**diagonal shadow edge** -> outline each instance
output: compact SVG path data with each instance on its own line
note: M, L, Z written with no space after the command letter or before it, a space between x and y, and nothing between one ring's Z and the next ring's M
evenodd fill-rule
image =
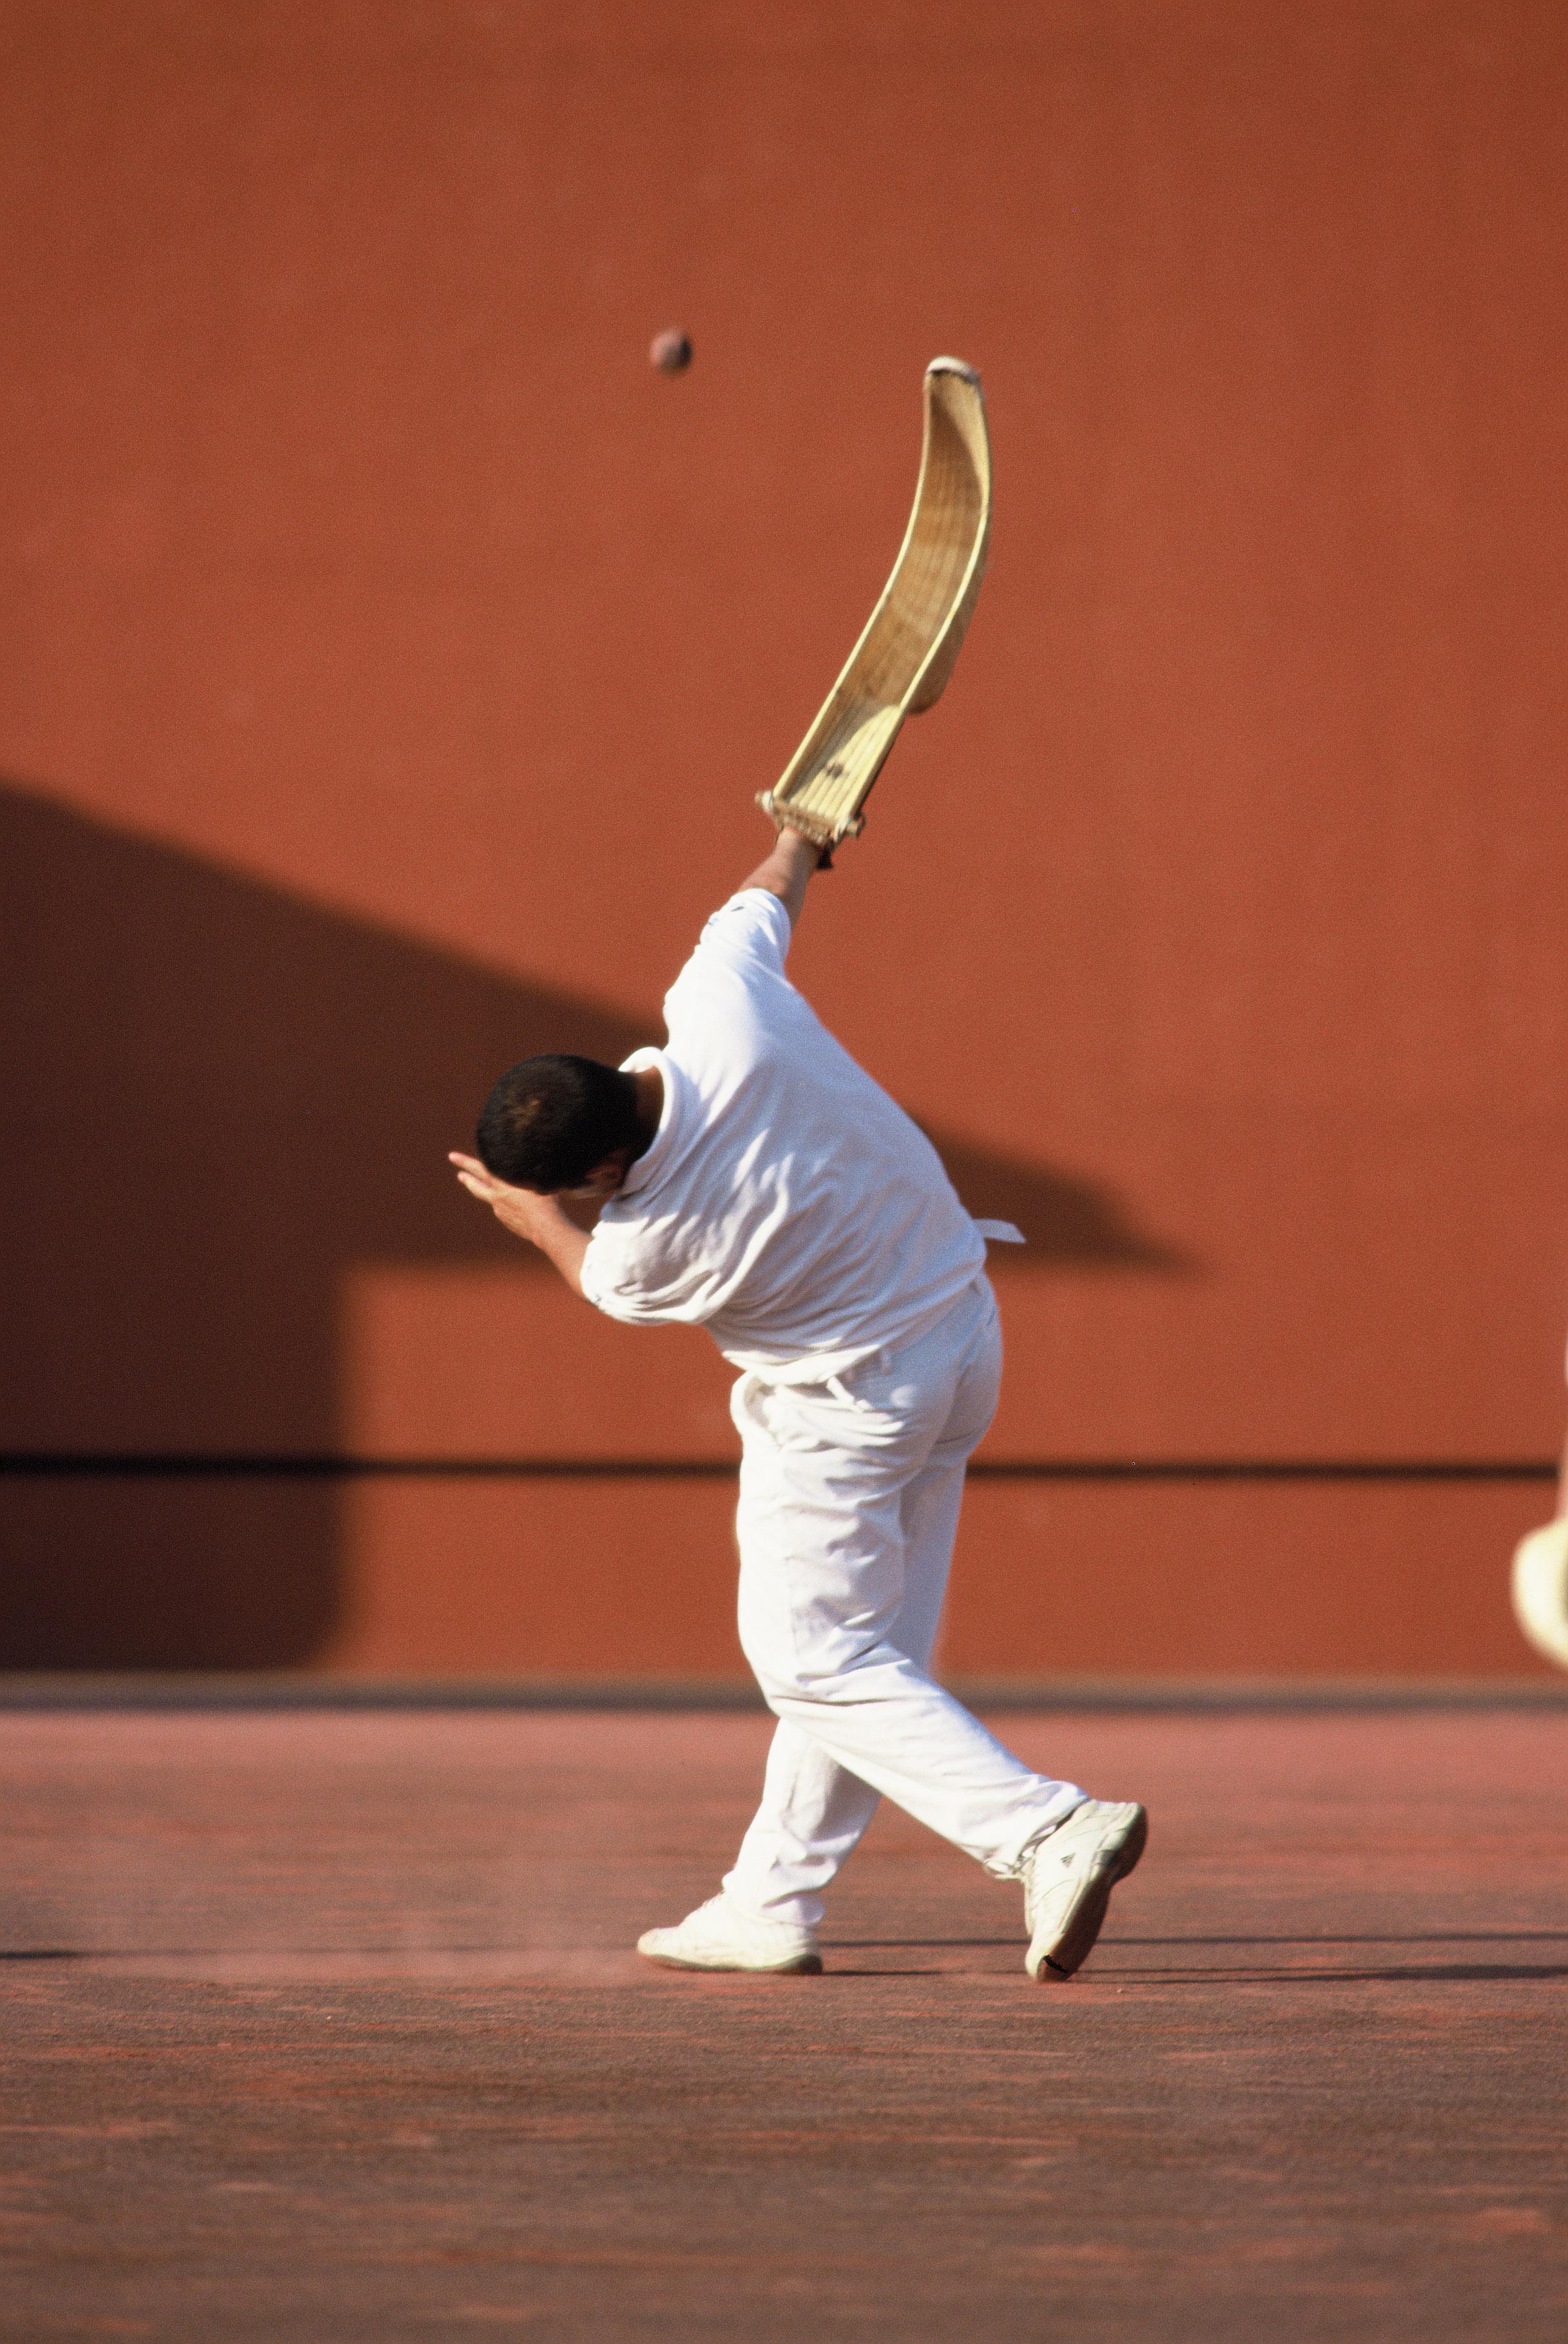
M538 1049L574 1049L616 1062L662 1025L500 973L67 808L35 790L0 787L0 913L8 940L1 1040L11 1127L2 1190L11 1235L0 1279L12 1339L0 1363L0 1448L31 1450L322 1451L333 1448L338 1420L337 1298L344 1275L364 1263L488 1263L533 1276L529 1258L450 1183L444 1152L470 1134L477 1106L501 1066ZM16 1589L0 1666L215 1667L288 1665L318 1649L339 1607L340 1494L329 1486L248 1491L242 1502L196 1488L135 1495L6 1489L4 1534ZM1017 1221L1031 1239L1028 1259L1056 1268L1170 1270L1178 1258L1143 1236L1118 1200L1093 1183L936 1136L969 1209Z

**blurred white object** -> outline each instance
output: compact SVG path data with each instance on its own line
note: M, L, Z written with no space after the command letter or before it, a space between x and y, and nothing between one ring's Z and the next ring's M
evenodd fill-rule
M1516 1548L1512 1566L1512 1592L1516 1620L1526 1639L1545 1656L1568 1669L1568 1517L1562 1517L1526 1536Z

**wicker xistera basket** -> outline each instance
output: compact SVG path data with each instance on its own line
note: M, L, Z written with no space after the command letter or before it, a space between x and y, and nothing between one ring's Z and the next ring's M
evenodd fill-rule
M862 808L905 717L933 706L949 679L976 601L986 565L991 508L990 450L980 379L974 369L956 359L933 359L925 376L925 426L921 467L913 510L893 573L835 685L780 782L758 801L774 818L826 848L863 828Z

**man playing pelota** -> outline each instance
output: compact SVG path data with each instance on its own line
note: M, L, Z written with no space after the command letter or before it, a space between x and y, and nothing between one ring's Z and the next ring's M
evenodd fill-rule
M574 1056L524 1059L498 1082L479 1122L478 1157L454 1154L460 1181L601 1310L630 1324L702 1323L739 1373L731 1409L741 1439L739 1629L744 1651L777 1722L760 1805L719 1894L675 1926L648 1930L638 1945L649 1959L683 1968L815 1971L823 1895L885 1795L1025 1893L1030 1976L1069 1977L1094 1945L1112 1888L1138 1862L1147 1828L1141 1806L1104 1802L1029 1770L926 1673L945 1593L967 1457L991 1423L998 1389L1001 1340L982 1238L923 1134L827 1032L784 974L785 955L820 849L784 828L770 855L710 921L666 998L667 1047L640 1049L618 1070ZM602 1203L591 1237L562 1211L561 1196Z

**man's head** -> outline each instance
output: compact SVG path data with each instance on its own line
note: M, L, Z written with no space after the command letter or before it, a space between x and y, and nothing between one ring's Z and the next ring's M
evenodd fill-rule
M602 1197L614 1193L643 1142L639 1129L637 1086L632 1076L599 1062L572 1055L544 1055L520 1061L501 1076L485 1103L477 1128L477 1152L489 1172L512 1186L547 1194L582 1192Z

